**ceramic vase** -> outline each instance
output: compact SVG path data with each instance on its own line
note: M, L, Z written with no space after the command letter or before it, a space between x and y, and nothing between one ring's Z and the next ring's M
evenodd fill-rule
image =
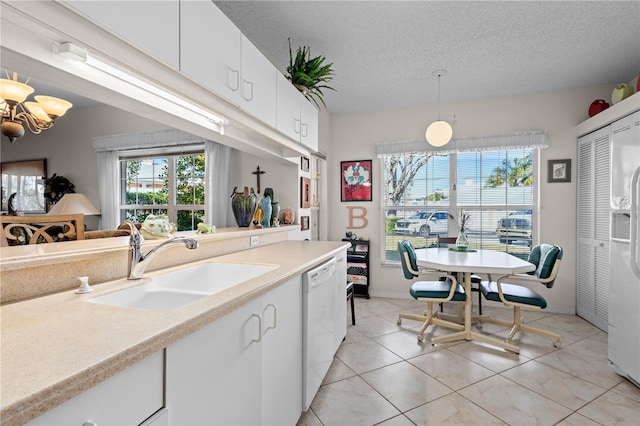
M279 218L280 208L279 203L274 201L272 201L271 205L272 209L271 218L272 224L274 218Z
M458 236L456 240L456 248L459 249L463 250L468 248L468 239L464 230L460 230Z
M261 200L261 206L263 210L264 214L262 222L263 227L266 228L270 227L272 211L272 208L271 197L267 195Z
M253 189L253 188L244 187L244 191L238 192L236 186L231 196L232 204L232 208L238 227L248 227L251 223L257 204L257 197Z

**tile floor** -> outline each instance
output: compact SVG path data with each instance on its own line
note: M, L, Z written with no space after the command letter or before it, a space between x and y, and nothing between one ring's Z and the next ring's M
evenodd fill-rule
M411 300L379 298L356 298L356 326L348 325L347 337L339 349L331 367L309 410L300 417L299 425L498 425L640 425L640 389L614 372L607 363L607 334L575 315L524 312L526 321L556 330L562 335L562 348L554 348L550 339L520 332L513 341L522 348L519 355L476 341L460 341L434 346L428 341L420 345L416 338L419 322L404 320L400 327L396 323L398 312L424 312L424 303ZM484 314L510 319L513 310L503 307L483 307ZM491 324L484 324L482 332L504 337L508 330ZM453 331L440 327L429 327L427 337ZM446 310L456 311L455 304L449 303Z

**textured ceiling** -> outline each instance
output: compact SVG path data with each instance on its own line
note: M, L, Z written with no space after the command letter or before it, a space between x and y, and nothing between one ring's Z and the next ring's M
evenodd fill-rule
M581 1L489 2L425 1L214 1L223 11L278 69L284 72L289 60L288 37L294 49L300 45L310 45L312 55L323 54L334 66L336 75L331 85L338 91L326 93L325 100L330 112L346 112L438 103L438 78L431 74L435 69L445 69L449 72L441 78L441 102L520 94L576 87L627 82L640 73L640 1L585 2Z

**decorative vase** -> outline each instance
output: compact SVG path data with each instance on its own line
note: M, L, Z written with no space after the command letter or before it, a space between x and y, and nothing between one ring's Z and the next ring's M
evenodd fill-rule
M251 223L257 203L257 196L252 188L244 187L244 192L238 192L236 186L231 196L232 202L232 208L238 227L248 227Z
M272 209L271 218L272 224L275 217L275 219L279 218L280 209L279 202L272 201L271 205Z
M266 228L270 227L272 211L272 208L271 197L267 195L261 200L261 206L264 213L262 223L263 227Z
M459 249L467 249L469 244L468 239L464 230L460 230L458 236L456 240L456 248Z

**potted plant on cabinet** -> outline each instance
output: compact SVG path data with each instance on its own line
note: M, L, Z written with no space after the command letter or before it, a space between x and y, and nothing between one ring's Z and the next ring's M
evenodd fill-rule
M323 98L323 89L336 90L327 85L333 78L334 72L332 68L334 63L324 64L326 58L322 54L311 59L310 47L306 46L298 47L295 58L292 51L290 39L289 40L290 61L287 70L287 77L297 89L302 92L307 99L313 102L319 107L318 99L326 109L326 105Z

